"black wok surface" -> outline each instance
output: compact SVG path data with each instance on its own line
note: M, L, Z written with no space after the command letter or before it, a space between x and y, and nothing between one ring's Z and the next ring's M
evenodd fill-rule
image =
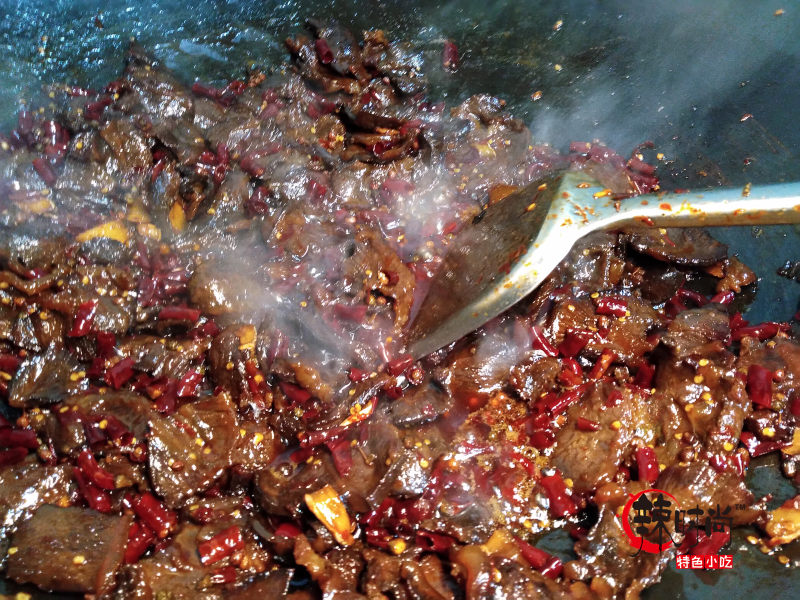
M570 140L600 140L624 154L648 139L665 155L658 168L664 189L792 180L800 178L800 94L800 5L774 0L754 3L746 0L637 2L582 0L527 2L471 0L446 2L342 0L324 4L308 0L255 2L211 0L10 1L0 0L0 129L11 129L21 99L39 94L41 83L56 81L90 87L105 84L120 72L127 43L132 35L186 81L226 81L253 64L275 69L286 60L282 40L310 15L333 16L354 30L380 26L394 39L409 39L417 44L435 96L453 104L476 92L488 92L507 99L510 111L528 121L536 138L564 149ZM753 320L788 320L798 308L800 286L775 274L786 261L800 260L800 236L795 226L721 229L714 233L761 276L747 316ZM800 575L741 541L735 542L734 570L707 574L668 570L662 583L646 593L647 598L791 597ZM758 493L772 492L779 501L798 492L775 476L776 467L755 462L750 474ZM460 45L462 67L453 75L441 69L440 52L446 37ZM557 537L544 543L567 557L569 544ZM800 549L787 547L785 554L800 561Z

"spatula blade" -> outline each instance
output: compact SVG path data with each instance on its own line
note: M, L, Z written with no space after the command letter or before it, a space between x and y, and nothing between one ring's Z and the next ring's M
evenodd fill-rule
M538 251L537 240L542 230L547 228L547 221L559 218L560 214L551 211L555 200L568 188L574 192L577 178L587 177L569 172L536 181L486 208L485 213L463 229L456 235L406 336L407 349L414 357L421 357L469 333L512 305L538 286L568 252L576 238L566 233L564 243L547 252Z

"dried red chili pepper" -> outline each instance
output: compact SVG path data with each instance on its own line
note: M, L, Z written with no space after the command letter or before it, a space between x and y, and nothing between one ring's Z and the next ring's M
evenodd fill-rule
M218 142L216 149L216 153L218 160L219 164L226 165L230 163L230 153L227 144L223 142Z
M780 332L785 332L790 330L790 326L788 323L766 322L758 325L750 326L742 326L732 331L732 341L739 341L745 337L754 337L762 341L772 338Z
M240 158L239 163L240 168L248 174L254 177L260 178L265 173L265 168L256 162L256 156L251 153Z
M114 389L119 389L134 375L133 366L135 363L131 357L127 357L122 359L106 371L105 378L106 383Z
M331 63L334 57L332 52L326 40L321 38L316 40L315 41L315 49L321 63L326 65Z
M0 427L0 447L11 448L18 447L30 449L35 449L39 447L39 443L35 431L28 429L17 429L9 427Z
M116 489L115 480L114 475L100 466L91 452L87 449L82 451L78 456L77 460L77 464L83 475L85 475L91 483L105 490L112 490Z
M584 417L578 417L576 421L576 428L581 431L594 432L599 430L600 426L598 422L588 419Z
M433 532L426 530L420 530L416 532L415 539L416 545L425 551L441 553L449 550L455 544L455 540L451 537L447 535Z
M312 200L319 200L323 198L327 193L327 187L321 183L314 179L309 179L306 186L306 192Z
M532 336L532 348L537 351L541 352L547 356L552 357L557 356L558 352L554 346L547 340L541 328L537 325L532 325L530 329Z
M541 408L553 416L556 416L566 411L570 406L578 401L583 394L586 388L586 384L582 384L559 395L549 394L541 400Z
M563 565L560 559L543 550L537 548L517 537L513 536L521 554L532 567L546 577L553 579L559 578L563 570Z
M792 415L796 417L800 417L800 394L795 394L790 401L790 411Z
M77 468L73 470L73 475L82 496L86 501L90 508L99 512L106 513L110 513L112 509L110 496L106 491L90 482L81 470Z
M201 311L198 309L182 306L168 306L161 309L158 314L158 320L183 320L195 322L201 317Z
M138 561L139 559L156 540L156 535L152 530L138 521L134 521L131 525L129 529L127 546L124 555L124 562L127 564L132 564Z
M583 374L577 374L566 368L561 371L557 377L558 381L567 387L573 387L582 383L583 379Z
M348 379L352 382L356 383L365 380L369 376L367 372L362 370L355 367L351 367L348 372Z
M639 481L643 481L653 485L659 476L659 467L655 453L652 448L646 446L636 449L636 463Z
M674 319L679 313L689 309L683 302L678 294L676 294L666 301L664 308L665 313L670 319Z
M178 523L177 515L169 509L149 492L145 493L135 497L130 503L137 517L147 526L154 531L158 538L162 539L167 537L177 529Z
M615 353L609 349L604 349L595 364L592 368L588 375L589 379L595 380L601 378L606 372L610 366L614 361L616 357Z
M749 321L745 320L739 312L735 312L729 319L729 326L732 331L745 327L749 325Z
M711 303L721 304L726 305L731 303L735 299L735 295L733 291L729 290L728 291L720 292L711 297L709 301Z
M748 367L746 388L748 395L753 403L766 408L770 408L772 403L772 384L774 377L773 372L757 364L753 364Z
M612 296L605 296L597 299L595 303L596 305L596 313L602 315L606 315L618 317L624 317L628 312L628 301L624 298Z
M6 450L0 450L0 467L10 466L20 462L28 455L28 450L21 447L16 447Z
M380 548L384 550L390 548L388 543L392 536L387 529L374 527L365 527L365 539L368 544L374 547Z
M350 441L346 437L336 439L327 441L326 445L330 451L336 468L338 472L342 477L346 477L350 471L353 465L352 448Z
M687 300L693 303L698 307L706 305L709 302L707 298L699 292L681 287L677 291L677 296L683 300Z
M455 71L459 68L459 54L457 45L451 40L446 40L444 43L442 55L442 65L446 70Z
M204 376L195 370L188 370L178 383L176 393L179 398L186 398L195 395L198 387Z
M219 89L212 86L205 85L199 82L195 82L191 87L191 91L196 94L213 100L217 100L221 97L221 92Z
M52 187L57 181L57 177L50 164L43 158L39 157L32 160L34 169L48 187Z
M577 505L569 493L566 485L560 474L557 470L553 475L542 477L540 484L544 489L549 501L550 511L555 517L559 518L571 515L577 513L578 509Z
M219 561L244 547L244 541L239 526L231 526L213 537L198 544L198 552L200 556L200 560L203 565L208 565Z
M98 301L94 299L83 303L77 308L73 323L71 330L66 334L70 337L81 337L86 335L90 332L96 313L98 305Z
M302 533L302 531L299 527L292 523L284 522L275 529L274 534L277 536L293 539Z
M235 582L237 579L237 570L232 566L226 566L214 570L209 576L208 580L210 584L215 585L227 584Z
M705 530L700 528L691 528L686 532L684 540L679 548L679 554L700 555L718 554L719 550L728 543L730 542L730 532L721 531L713 532L710 536L706 535Z
M208 150L204 150L199 156L197 160L199 164L200 163L210 166L214 166L218 164L219 160L215 153Z
M14 373L22 363L22 359L14 354L0 353L0 371L8 373Z
M97 348L97 353L101 358L108 359L113 355L114 348L116 345L116 337L114 333L110 332L97 332L95 337Z
M285 381L280 381L279 386L282 391L293 404L303 405L312 397L311 393L299 386Z
M655 367L648 362L643 362L638 368L633 380L633 385L646 390L651 390L653 381L655 374Z
M558 351L563 357L571 358L575 357L588 343L592 336L591 332L579 331L569 331L565 336L563 341L558 346Z
M401 374L414 363L413 357L409 354L404 354L388 362L386 368L388 373L393 376L397 376Z
M539 450L543 450L552 446L555 442L555 436L551 431L545 430L534 430L529 435L529 444Z
M270 213L270 206L268 202L269 196L269 192L265 186L260 185L255 187L249 199L247 200L246 205L248 211L250 215L265 215Z
M740 440L747 449L751 457L755 458L762 455L777 451L786 446L788 444L771 441L761 441L752 433L748 431L743 431L740 436Z

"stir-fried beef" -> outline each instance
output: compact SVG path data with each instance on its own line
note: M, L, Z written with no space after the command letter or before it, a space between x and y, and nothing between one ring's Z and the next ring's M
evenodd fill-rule
M7 569L9 577L18 582L33 583L43 588L59 591L92 593L101 596L108 594L115 586L116 572L122 561L131 520L130 516L112 516L77 507L60 508L45 503L30 518L21 524L10 541L15 552L9 554Z
M13 467L4 469L0 474L0 530L3 534L4 541L1 545L4 552L7 552L9 541L9 532L30 516L41 505L73 501L75 495L70 485L71 471L67 465L46 466L26 461Z
M779 451L785 475L800 483L800 346L792 323L749 323L730 306L756 276L705 231L638 227L587 236L534 294L477 331L419 361L404 353L404 336L456 231L518 188L561 169L580 169L620 196L650 192L658 186L655 170L636 153L629 161L599 143L574 143L567 154L537 143L500 99L482 93L450 109L427 98L423 54L376 29L358 37L336 22L310 19L307 34L286 40L293 64L270 76L255 70L220 87L182 81L134 43L121 77L101 90L55 87L44 106L21 110L16 128L0 140L0 395L7 405L0 419L0 566L13 581L100 598L239 598L446 600L496 598L633 598L657 580L688 533L669 520L670 547L637 551L655 532L630 539L622 521L634 497L651 487L664 491L679 511L732 509L731 526L762 525L771 547L800 537L797 500L770 511L745 485L749 459ZM565 563L536 545L540 534L563 527L575 538L575 559ZM457 70L458 50L447 40L443 65ZM716 532L702 542L710 554L722 546Z

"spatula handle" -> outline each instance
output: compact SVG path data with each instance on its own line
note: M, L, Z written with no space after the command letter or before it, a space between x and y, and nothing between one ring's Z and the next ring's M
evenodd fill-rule
M654 194L624 199L619 202L618 209L610 203L601 210L600 220L604 222L603 226L624 222L637 221L658 226L714 226L791 224L800 223L800 182L747 186L743 188L722 188L699 192Z

